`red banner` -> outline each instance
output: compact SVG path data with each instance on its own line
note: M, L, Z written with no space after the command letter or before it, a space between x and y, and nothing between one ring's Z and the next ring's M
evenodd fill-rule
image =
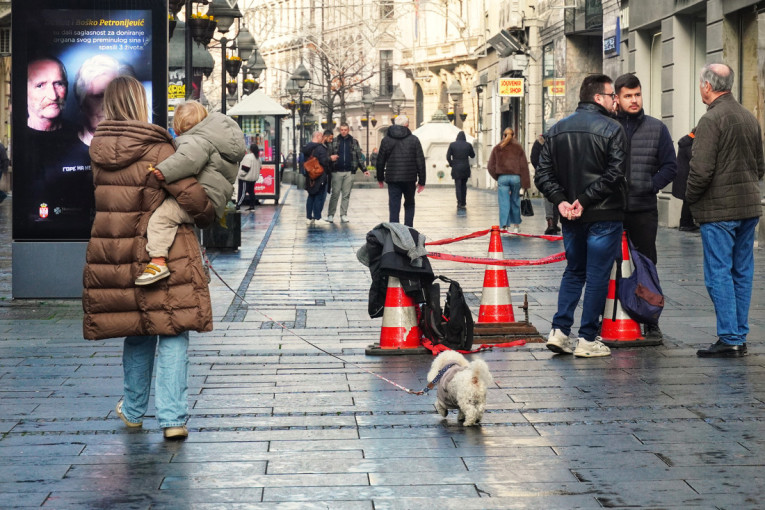
M493 265L510 267L542 265L547 264L566 261L565 252L562 252L536 260L522 260L504 259L500 260L488 258L469 257L453 255L435 252L429 252L427 256L433 259L488 265Z

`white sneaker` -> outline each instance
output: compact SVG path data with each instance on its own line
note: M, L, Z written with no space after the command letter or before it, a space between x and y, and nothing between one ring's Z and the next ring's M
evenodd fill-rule
M518 232L519 234L520 229L519 225L515 224L517 225L513 225L513 227L512 232L517 234Z
M579 337L576 348L573 354L577 357L597 357L610 356L611 352L609 347L602 343L599 339L601 337L596 337L597 339L591 342Z
M307 220L306 218L306 225L309 226L313 226L315 224L315 220L313 219L308 218Z
M333 223L334 219L334 216L332 215L330 215L323 219L326 221L330 223Z
M552 329L549 334L546 346L548 349L557 354L570 354L574 353L574 346L572 340L559 329Z
M348 217L346 216L341 216L341 222L344 223L348 223L349 221Z

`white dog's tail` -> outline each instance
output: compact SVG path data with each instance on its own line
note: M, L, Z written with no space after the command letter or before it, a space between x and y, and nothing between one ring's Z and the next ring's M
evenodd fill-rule
M478 385L479 380L483 382L486 387L493 385L493 379L486 363L482 360L478 359L470 363L469 365L472 372L472 382L474 385Z
M449 351L445 351L438 355L433 362L430 370L427 375L427 380L430 384L442 368L450 364L456 364L460 366L469 366L468 361L460 353L450 350Z

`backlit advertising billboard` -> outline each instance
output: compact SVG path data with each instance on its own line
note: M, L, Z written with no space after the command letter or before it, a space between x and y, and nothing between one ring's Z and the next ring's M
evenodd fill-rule
M125 74L136 77L146 88L154 123L165 127L167 112L167 2L162 0L14 0L12 4L13 20L13 130L12 137L14 162L13 213L13 240L18 241L75 241L88 239L94 213L93 181L88 150L94 131L103 117L102 101L105 88L114 77Z

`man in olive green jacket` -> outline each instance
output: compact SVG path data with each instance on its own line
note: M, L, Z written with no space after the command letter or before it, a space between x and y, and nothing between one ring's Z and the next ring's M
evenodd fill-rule
M702 68L699 87L702 100L709 107L697 125L686 192L686 199L696 220L700 223L704 258L704 272L706 287L715 307L718 341L708 348L697 351L699 357L738 357L747 355L746 338L749 331L748 318L754 269L753 247L756 229L762 210L759 183L765 173L761 130L757 119L730 95L735 73L725 64L709 64Z

